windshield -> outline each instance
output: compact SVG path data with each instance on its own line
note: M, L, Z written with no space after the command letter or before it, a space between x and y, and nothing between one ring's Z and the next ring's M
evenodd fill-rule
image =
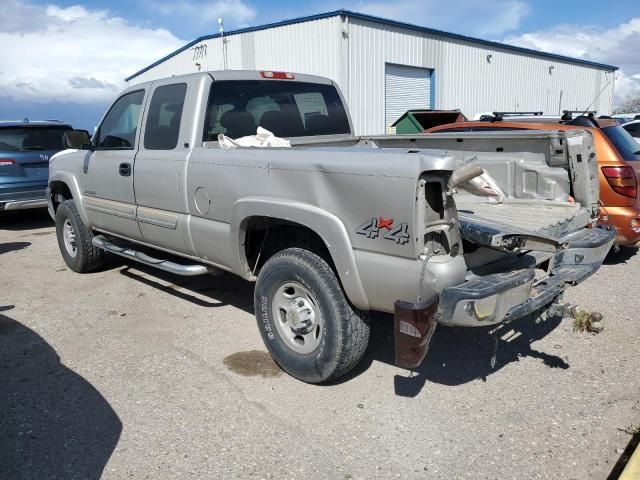
M640 146L628 132L623 128L619 126L604 127L602 131L613 144L619 153L625 161L640 161Z
M220 132L231 138L255 135L258 125L281 137L293 137L350 133L350 129L347 114L335 86L294 81L250 80L248 81L217 81L211 86L204 136L205 141L215 140Z
M60 150L64 149L62 141L63 134L72 128L68 126L44 127L30 127L4 127L0 128L0 150Z

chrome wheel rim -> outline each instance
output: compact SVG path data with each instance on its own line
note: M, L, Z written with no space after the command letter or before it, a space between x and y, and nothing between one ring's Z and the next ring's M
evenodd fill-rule
M63 225L63 236L64 244L68 254L72 257L75 257L77 254L77 247L76 234L74 229L69 219L66 219Z
M272 311L275 325L279 335L291 349L300 354L307 354L312 352L321 344L323 324L317 302L306 287L297 282L290 281L281 285L275 293L272 304Z

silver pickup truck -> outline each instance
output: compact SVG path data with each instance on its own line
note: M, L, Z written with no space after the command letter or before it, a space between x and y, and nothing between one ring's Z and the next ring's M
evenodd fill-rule
M423 360L436 325L484 326L545 313L569 286L580 282L598 270L613 241L616 233L596 226L598 190L596 157L589 132L504 132L480 134L356 137L340 91L330 79L279 72L223 71L192 74L136 85L123 92L106 113L92 138L84 131L74 130L65 135L67 149L51 159L49 182L49 210L56 222L58 243L65 262L75 272L89 272L101 267L105 251L181 275L215 274L225 270L255 283L256 320L267 348L279 365L292 376L313 384L337 378L359 363L369 340L369 311L394 313L396 362L407 369L417 367ZM291 148L221 148L219 135L236 138L255 134L258 125L291 141ZM482 171L491 174L504 193L500 199L466 193L464 186Z

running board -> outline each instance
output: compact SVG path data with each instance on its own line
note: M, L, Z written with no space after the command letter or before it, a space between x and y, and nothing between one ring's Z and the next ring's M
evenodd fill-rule
M125 247L121 247L110 242L103 235L93 236L92 244L96 247L123 257L175 274L185 276L193 276L205 274L217 274L221 271L217 268L198 264L184 265L169 261L155 258L136 250Z

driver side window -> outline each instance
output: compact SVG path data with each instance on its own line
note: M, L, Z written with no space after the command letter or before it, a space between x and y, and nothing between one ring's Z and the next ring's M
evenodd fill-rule
M144 89L139 91L131 92L119 98L113 105L105 117L98 131L96 147L99 149L133 149L134 147L140 113L144 96Z

